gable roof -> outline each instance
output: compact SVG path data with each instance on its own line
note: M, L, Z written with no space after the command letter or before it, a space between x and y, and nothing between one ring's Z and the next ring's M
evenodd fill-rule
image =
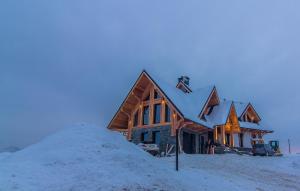
M206 125L204 121L200 120L198 117L199 113L205 105L211 93L215 87L213 86L209 86L202 88L198 89L187 94L186 94L177 88L173 85L171 85L162 80L157 76L153 74L149 74L147 71L143 71L156 85L175 106L183 116L185 118L201 124Z
M173 84L166 83L165 81L160 79L157 75L148 73L146 70L143 70L127 95L125 99L114 116L109 125L110 126L112 122L117 115L120 111L122 106L126 101L136 85L143 75L144 75L163 93L166 98L179 113L184 118L195 122L209 128L214 128L215 125L221 125L226 124L229 115L232 107L234 108L238 118L243 115L247 109L250 105L256 113L253 107L250 103L246 104L245 103L235 102L228 100L219 101L219 104L215 106L210 114L204 117L208 120L203 120L199 117L203 112L204 109L214 92L217 93L215 86L207 86L203 88L197 89L187 94L180 90ZM249 124L244 123L240 123L241 126L249 126Z
M239 121L240 127L243 128L251 130L257 130L264 131L268 133L272 133L274 131L272 130L268 130L263 127L266 127L261 125L261 124L252 123L248 122L243 122Z
M210 114L205 116L205 117L210 124L211 128L212 127L216 125L222 125L226 124L227 121L230 113L230 111L233 105L233 103L234 102L225 100L225 101L220 102L220 104L214 107L211 113Z
M255 113L255 114L258 118L260 121L261 119L260 117L253 106L249 101L249 103L235 102L234 103L236 110L236 112L238 117L242 117L245 114L249 107L251 107Z
M240 118L245 111L249 103L235 102L234 103L234 104L238 118L239 116Z

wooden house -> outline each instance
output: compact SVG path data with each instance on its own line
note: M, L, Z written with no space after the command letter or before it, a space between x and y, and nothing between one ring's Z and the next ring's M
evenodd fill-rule
M144 70L140 75L136 81L116 113L108 125L109 129L122 132L126 135L128 140L137 144L143 142L158 144L160 148L163 152L167 145L175 144L175 135L176 129L180 129L180 142L181 149L186 153L205 153L205 145L209 140L217 144L231 147L252 148L252 142L258 139L263 143L263 135L273 132L265 129L260 125L261 119L251 103L246 104L238 102L222 99L219 96L215 86L210 86L195 90L190 87L189 82L190 79L186 76L179 78L177 84L171 85Z

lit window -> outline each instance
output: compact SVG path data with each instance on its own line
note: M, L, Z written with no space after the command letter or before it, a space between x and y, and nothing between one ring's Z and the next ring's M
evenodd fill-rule
M161 108L161 104L155 104L154 107L154 114L153 123L155 124L160 123Z

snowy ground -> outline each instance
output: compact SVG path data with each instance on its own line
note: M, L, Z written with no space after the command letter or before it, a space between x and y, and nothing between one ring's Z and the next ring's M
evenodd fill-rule
M0 191L20 190L29 191L59 191L93 190L100 191L120 190L124 191L129 190L168 190L172 191L183 190L260 190L300 190L300 156L295 156L276 158L255 157L231 155L180 155L180 172L174 172L174 157L166 158L155 158L144 152L133 144L128 142L119 134L111 132L103 128L87 125L78 125L66 129L45 139L39 143L12 154L6 153L0 154Z
M225 155L180 155L180 173L188 180L192 182L197 182L203 190L224 190L224 188L232 190L259 190L257 191L268 190L272 191L279 190L285 190L289 191L294 190L300 191L300 155L296 155L280 157L263 157L243 156L232 154ZM172 158L166 158L162 159L174 164L174 159Z

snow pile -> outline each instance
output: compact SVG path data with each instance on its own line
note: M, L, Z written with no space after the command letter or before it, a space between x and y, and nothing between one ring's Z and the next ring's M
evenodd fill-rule
M273 190L300 190L300 155L277 157L260 157L242 156L230 154L226 155L180 155L179 172L174 171L174 157L168 158L155 158L143 151L135 145L126 141L122 135L105 129L87 125L78 125L66 129L45 139L39 143L17 152L0 154L0 191L20 190L25 191L94 191L127 191L131 190L136 191L167 191L188 190L192 191L201 190Z
M28 190L32 191L37 190L49 190L53 191L58 190L62 191L67 190L136 190L184 190L180 189L187 186L182 186L173 169L164 161L154 158L131 143L127 142L123 136L117 133L111 132L103 128L87 125L78 125L73 127L67 128L60 132L45 139L41 142L18 152L11 154L0 155L0 190Z

